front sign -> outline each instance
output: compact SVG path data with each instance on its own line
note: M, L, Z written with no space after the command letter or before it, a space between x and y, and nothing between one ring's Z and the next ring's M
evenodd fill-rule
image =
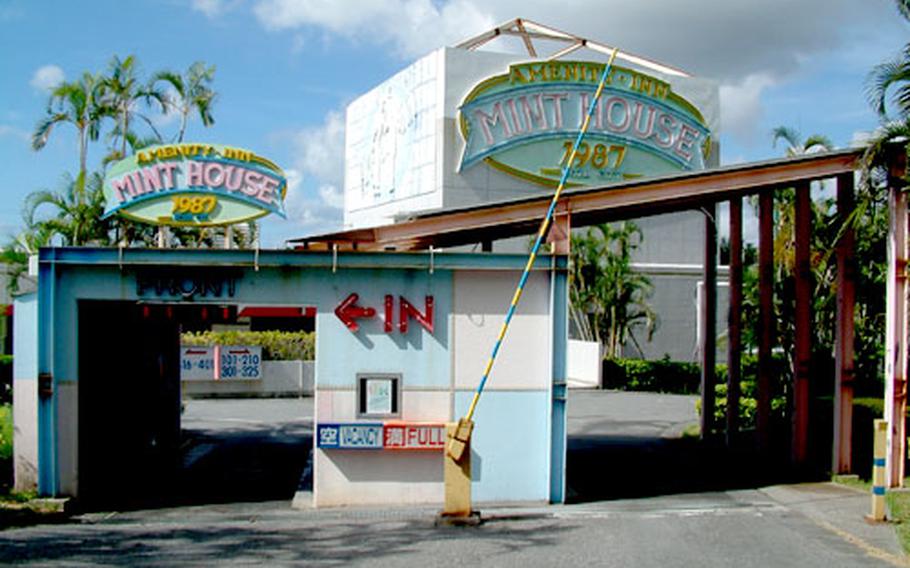
M612 68L597 104L586 135L572 164L567 164L573 145L580 131L604 67L601 62L544 61L510 65L508 73L490 78L476 86L464 100L460 108L460 124L465 146L460 168L464 170L482 161L511 175L546 185L557 185L564 167L569 166L568 185L600 184L657 173L704 168L711 149L711 134L700 111L672 90L671 84L637 71L616 66Z
M137 221L159 225L184 226L212 226L233 224L255 219L270 213L285 217L284 202L287 184L283 171L272 162L249 151L221 145L192 143L156 146L141 150L112 166L105 177L104 188L106 203L104 218L117 214Z
M136 295L142 297L152 295L158 297L173 297L189 300L196 298L234 298L237 286L243 275L241 271L227 269L223 270L209 268L204 271L197 271L170 269L158 269L144 270L136 274Z

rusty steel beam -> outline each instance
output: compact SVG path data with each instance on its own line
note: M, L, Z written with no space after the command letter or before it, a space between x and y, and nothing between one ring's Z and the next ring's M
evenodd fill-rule
M704 244L703 285L702 304L700 312L701 322L700 352L701 364L700 389L702 405L701 422L701 440L713 437L715 424L716 346L716 303L717 281L717 231L716 220L717 208L715 203L703 209L705 219Z
M626 181L607 186L566 190L563 196L572 212L574 227L685 209L699 208L720 201L806 180L826 178L853 171L861 152L856 149L750 164L731 166L702 171ZM542 192L539 196L424 214L390 225L294 239L289 243L317 248L319 243L336 243L341 248L357 243L359 250L383 250L393 246L396 250L419 250L431 246L442 247L463 245L535 232L548 207L551 196Z
M795 243L795 314L794 339L792 428L791 457L793 464L800 466L807 465L808 455L812 338L811 322L812 314L812 278L810 264L811 240L811 206L810 185L807 181L795 185L794 239Z
M888 181L890 222L888 239L887 304L885 374L886 385L885 402L885 419L889 424L886 460L886 486L891 487L902 487L905 473L906 431L905 427L907 379L907 265L908 207L903 178L906 173L906 153L900 152L893 156Z
M837 205L838 223L842 232L836 248L836 262L837 266L836 289L835 369L834 400L834 428L832 470L838 474L849 474L852 470L852 438L854 362L854 323L856 266L854 261L855 243L855 232L850 221L855 208L854 177L852 173L837 176Z
M730 252L729 267L728 349L727 361L728 367L726 413L726 445L733 446L738 438L739 426L739 413L742 343L742 275L743 271L742 248L742 197L736 197L729 201L729 248Z
M767 452L770 444L770 389L773 371L772 352L775 334L775 323L773 309L773 209L774 205L773 192L768 190L759 194L759 321L757 399L756 422L758 447L761 452Z
M570 253L571 237L571 214L567 208L565 202L560 202L557 206L555 210L552 223L547 235L547 243L552 245L552 254L567 255Z

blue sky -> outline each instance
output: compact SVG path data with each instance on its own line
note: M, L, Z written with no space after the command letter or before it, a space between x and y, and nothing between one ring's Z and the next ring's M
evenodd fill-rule
M256 151L284 167L292 181L287 220L263 219L263 246L278 247L288 238L340 227L343 153L343 113L345 105L418 57L441 45L450 45L513 18L524 17L656 59L720 82L723 163L768 159L783 152L771 145L770 129L778 125L792 126L805 134L826 134L839 146L847 146L859 133L874 129L878 122L863 98L863 83L870 67L895 54L910 37L910 25L899 17L891 0L641 0L566 0L558 3L523 0L83 0L0 0L0 177L4 199L0 199L0 236L19 231L23 198L33 190L59 187L62 174L78 169L75 130L63 125L41 152L30 150L29 135L46 108L48 86L59 79L74 79L84 71L104 71L112 55L136 55L146 75L162 69L180 71L199 60L217 66L215 125L205 130L199 122L191 123L186 139L240 146ZM157 119L167 136L177 131L176 120ZM105 152L102 144L91 147L90 162L96 165Z

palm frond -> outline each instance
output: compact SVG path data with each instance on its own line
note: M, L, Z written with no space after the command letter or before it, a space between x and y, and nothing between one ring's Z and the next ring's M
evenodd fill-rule
M49 115L40 120L36 126L32 136L31 144L33 149L37 151L43 148L47 143L54 127L61 122L68 121L69 117L61 113Z
M901 117L907 116L910 111L910 88L907 84L910 80L910 57L906 52L893 59L874 66L867 77L865 89L867 100L881 118L888 118L887 107L889 90L894 86L898 87L892 99Z

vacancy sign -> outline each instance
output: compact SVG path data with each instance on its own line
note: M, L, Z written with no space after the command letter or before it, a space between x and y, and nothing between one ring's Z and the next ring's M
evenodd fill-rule
M317 446L322 449L365 449L406 450L442 450L445 446L445 425L441 423L422 423L388 422L382 423L318 424L316 435Z

